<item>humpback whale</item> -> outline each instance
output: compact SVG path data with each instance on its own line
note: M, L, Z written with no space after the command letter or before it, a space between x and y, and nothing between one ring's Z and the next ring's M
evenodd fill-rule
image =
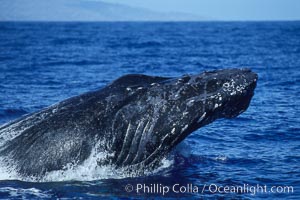
M126 75L114 81L103 88L70 98L37 112L22 117L14 121L5 124L0 127L0 157L5 164L22 176L31 176L40 177L51 171L63 170L68 164L79 165L91 156L92 151L104 155L97 162L97 166L108 165L116 167L136 167L136 169L154 169L160 162L174 147L195 130L214 121L219 118L232 118L237 116L248 108L256 86L258 75L248 69L225 69L221 70L210 71L194 75L184 75L180 77L162 77L134 74Z

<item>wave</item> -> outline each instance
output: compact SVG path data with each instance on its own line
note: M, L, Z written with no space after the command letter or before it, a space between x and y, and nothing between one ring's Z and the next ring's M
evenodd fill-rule
M51 61L43 62L42 64L45 66L65 66L63 67L70 66L82 66L97 65L101 65L106 64L105 62L94 60L78 60L74 61Z
M3 193L7 193L8 195L7 197L14 199L27 199L26 197L28 197L28 199L36 199L36 198L41 199L50 199L52 195L48 194L44 191L40 190L36 188L25 188L27 189L21 188L5 187L1 187L0 190L0 194Z
M107 47L112 48L132 48L141 49L145 48L162 47L163 45L163 43L158 41L149 41L133 42L129 41L120 44L119 41L118 41L107 45Z

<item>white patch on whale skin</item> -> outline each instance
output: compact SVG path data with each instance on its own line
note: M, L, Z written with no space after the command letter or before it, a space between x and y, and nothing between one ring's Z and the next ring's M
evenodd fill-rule
M229 88L230 85L229 82L225 82L223 85L224 88Z
M197 120L197 123L199 123L205 118L206 114L206 112L204 112L202 116Z
M231 96L236 95L236 91L234 91L230 93Z
M187 111L183 112L183 116L185 116L189 114L189 112L185 112Z
M131 91L133 90L129 87L127 87L126 89L127 91Z
M187 106L191 107L193 105L195 101L193 98L192 100L191 100L187 102Z
M181 129L181 133L185 131L188 127L188 124L187 124Z
M160 84L158 83L151 83L151 86L160 86Z
M174 127L171 132L173 135L175 133L176 129L175 127Z
M233 96L237 94L237 93L241 93L245 92L245 89L247 85L247 80L245 79L243 79L244 84L237 84L233 79L228 82L225 82L223 85L223 91L228 92L229 92L229 95Z
M58 111L58 108L54 108L52 111L53 115L54 114Z

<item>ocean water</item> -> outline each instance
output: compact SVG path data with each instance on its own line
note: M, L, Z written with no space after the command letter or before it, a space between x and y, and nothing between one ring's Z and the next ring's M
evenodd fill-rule
M123 74L138 73L162 76L180 76L184 74L195 74L206 70L247 67L258 73L259 79L255 94L248 110L237 118L229 120L221 119L196 131L184 140L165 161L165 166L148 176L138 177L123 176L104 170L99 172L103 178L95 179L90 169L84 169L83 174L67 174L55 178L50 182L29 182L18 180L7 180L7 174L0 174L0 199L56 199L145 198L171 198L224 199L300 199L300 67L300 22L256 22L148 23L28 23L0 22L0 125L21 116L38 110L72 96L102 87ZM242 186L249 190L237 192L223 192L225 187ZM154 186L168 186L170 191L164 194L153 190ZM153 189L136 192L139 183ZM266 192L258 189L259 186L266 187ZM188 187L196 188L200 190L192 192ZM182 185L182 192L177 192ZM171 190L174 185L176 191ZM217 185L220 191L216 191Z

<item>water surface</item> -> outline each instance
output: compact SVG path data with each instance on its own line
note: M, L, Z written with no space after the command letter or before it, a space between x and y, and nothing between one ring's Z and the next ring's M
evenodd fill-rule
M190 197L210 199L277 199L300 199L300 120L299 116L300 76L300 22L237 22L231 23L221 22L185 23L14 23L0 23L0 124L38 110L69 97L102 87L111 81L125 74L134 73L163 76L180 76L184 74L196 74L206 70L237 67L248 67L260 75L255 95L248 110L237 118L232 120L219 120L195 132L183 141L168 159L168 166L150 176L121 178L117 176L99 180L85 180L79 174L76 181L70 181L39 183L14 180L0 180L0 198L48 199L65 198L97 199L101 197L163 197L162 194L138 194L134 191L127 193L124 188L128 184L135 186L139 183L144 184L163 184L171 187L175 184L185 185L192 184L202 188L208 184L227 186L248 184L250 186L265 185L269 188L273 186L293 186L294 193L249 193L212 194L207 189L203 192L178 194L170 192L164 196L172 198L181 197Z

